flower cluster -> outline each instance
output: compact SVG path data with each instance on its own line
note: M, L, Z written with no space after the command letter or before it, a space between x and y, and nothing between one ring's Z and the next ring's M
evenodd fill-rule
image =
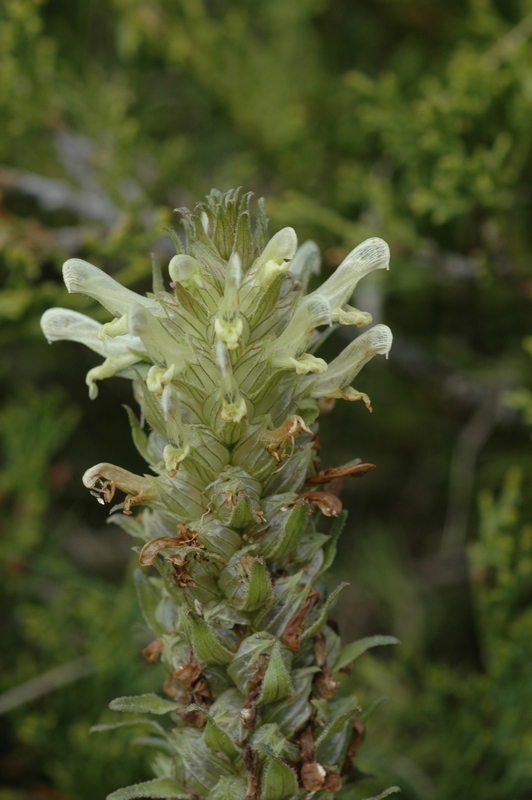
M337 474L360 476L373 467L356 463L318 472L313 424L321 408L337 398L370 400L351 383L373 355L389 353L393 336L386 325L376 325L358 336L330 364L314 354L325 325L370 325L370 315L348 305L359 280L372 271L389 267L389 248L376 237L357 246L317 290L307 293L309 280L320 271L319 250L311 241L298 248L294 229L285 228L266 241L263 211L253 227L249 195L211 193L195 214L182 210L187 237L185 248L174 235L178 252L170 261L168 291L159 275L148 298L129 291L96 267L76 258L63 265L66 289L97 299L114 318L102 325L77 312L53 307L42 316L42 328L49 342L65 339L83 343L103 357L103 363L87 373L90 397L97 397L99 381L115 375L131 379L145 425L128 409L135 444L151 469L144 477L104 462L86 471L83 481L100 502L111 502L117 489L126 495L113 519L140 542L139 564L158 568L160 578L147 579L143 570L137 573L139 597L146 621L157 637L144 654L148 660L162 659L168 668L167 700L152 695L114 700L113 709L172 715L173 729L158 727L161 751L155 766L158 779L114 793L113 797L188 797L280 800L318 791L329 797L341 786L360 730L351 724L357 705L352 698L335 698L338 664L350 662L335 631L327 623L328 609L336 593L328 597L320 578L331 563L341 524L327 534L317 532L316 518L343 517L341 501L327 487ZM143 514L132 517L133 506L144 505Z

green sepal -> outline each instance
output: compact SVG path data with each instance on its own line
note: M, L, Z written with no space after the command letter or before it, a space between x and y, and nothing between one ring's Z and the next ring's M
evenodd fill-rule
M261 697L260 702L265 704L277 701L291 694L293 689L290 677L290 672L289 668L291 660L291 654L287 648L281 646L280 642L276 641L272 649L269 662L263 680Z
M309 565L316 559L316 555L329 540L329 535L319 533L311 529L306 532L292 556L292 562L296 564L303 564L307 566L307 574L315 575L315 572L310 572ZM317 569L318 574L321 570L323 562L323 551L319 556L319 565ZM316 564L312 564L313 569Z
M147 625L156 635L161 636L162 634L170 632L171 628L165 628L159 619L157 613L157 608L160 600L159 596L143 571L138 567L134 572L134 581L138 600L142 614Z
M249 269L254 259L254 250L249 210L247 209L239 213L237 220L234 243L234 250L240 255L242 263L242 269L244 273Z
M228 522L229 526L239 530L243 530L256 522L257 520L255 509L249 497L242 497L237 503L229 517Z
M345 646L341 652L334 666L334 670L337 671L347 666L370 648L383 645L400 644L400 640L393 636L383 635L374 635L351 643Z
M302 642L318 633L325 624L328 616L328 612L330 607L342 589L349 585L347 582L342 582L329 596L326 601L321 607L319 616L314 623L304 630L299 637L299 641Z
M279 510L271 518L266 505L265 510L266 518L270 523L270 529L257 542L257 550L268 559L282 560L295 550L306 531L308 520L308 509L304 503L297 503L288 511Z
M177 782L170 778L158 778L153 780L132 785L115 791L108 795L106 800L132 800L135 798L171 798L174 800L190 800L190 796Z
M245 699L243 694L237 689L232 687L221 694L212 705L209 710L209 714L216 723L230 738L237 745L243 742L248 736L248 732L243 723L242 713Z
M300 750L299 746L285 738L279 727L276 723L264 723L253 732L251 743L257 751L282 758L282 759L294 762L298 762L300 758Z
M231 460L234 465L240 467L245 470L257 480L262 481L270 475L275 466L275 461L267 451L265 446L261 439L261 435L267 428L269 421L266 416L258 425L251 425L237 442L232 452Z
M180 307L180 313L185 312L186 321L201 335L203 335L205 326L207 324L208 316L204 305L200 302L180 283L176 283L174 289L175 295Z
M186 710L197 711L201 712L207 720L207 723L204 730L203 739L206 745L210 748L216 751L222 752L231 757L238 755L239 750L227 732L222 729L205 707L197 704L190 704Z
M146 462L150 463L150 460L148 446L148 438L145 432L144 432L136 415L130 407L124 404L123 407L126 410L131 429L133 442L138 452Z
M241 536L230 528L224 525L215 518L211 518L198 528L198 536L205 547L207 551L217 554L228 560L242 545Z
M247 780L238 776L233 776L229 777L222 777L213 789L206 796L205 800L241 800L246 796L247 788Z
M192 451L186 460L186 471L197 476L206 483L214 480L229 462L229 451L206 426L196 425L189 427L189 443Z
M175 702L164 699L153 693L149 693L141 695L120 697L115 699L109 703L110 710L132 713L150 713L158 715L163 715L171 712L175 712L177 707Z
M294 491L303 485L312 461L312 453L311 444L307 443L299 450L294 447L294 452L277 467L265 484L265 492L269 495L277 495L286 492Z
M312 711L312 707L309 701L309 697L314 674L320 670L316 667L306 667L298 670L293 670L291 676L293 683L293 692L291 698L282 700L274 704L265 712L264 721L268 723L277 723L284 736L291 738L310 718Z
M227 671L232 680L240 689L243 693L247 693L250 684L256 672L261 654L269 655L275 642L275 637L264 631L259 631L248 636L243 640L234 658Z
M241 305L242 311L247 317L253 332L253 341L262 340L268 335L274 332L272 328L278 321L277 309L279 304L279 296L286 279L286 272L281 272L274 276L265 287L256 285L251 288ZM261 324L264 320L266 324Z
M276 756L268 754L262 771L261 790L261 796L262 800L283 800L288 797L292 797L297 794L298 788L298 783L296 774L294 770L284 763Z
M148 389L144 380L139 377L138 384L140 386L142 397L142 411L148 423L152 429L158 432L161 436L166 437L166 425L162 411L159 402L153 392Z
M176 745L176 773L182 778L185 785L194 789L203 797L215 786L222 776L234 777L234 766L226 754L214 751L206 745L203 738L204 730L188 726L185 728L175 729L173 735Z
M188 616L188 623L190 627L192 644L195 654L200 661L209 664L214 664L221 665L230 663L234 657L234 653L219 642L209 624L195 613L191 612Z
M188 522L199 518L204 511L200 486L202 483L187 473L182 467L175 478L171 479L164 474L156 478L150 475L145 476L158 492L158 498L150 503L150 507L166 515L172 515L181 521Z
M303 578L303 572L299 571L293 575L278 579L275 583L273 590L273 601L271 605L258 614L254 624L258 627L266 629L270 633L280 638L288 621L300 608L308 596L311 587L309 583L300 590L299 586Z
M248 554L246 550L240 550L233 555L225 568L220 574L219 585L226 596L237 609L247 611L253 611L267 603L272 594L272 587L270 574L262 559L254 558L249 572L243 567L243 560Z

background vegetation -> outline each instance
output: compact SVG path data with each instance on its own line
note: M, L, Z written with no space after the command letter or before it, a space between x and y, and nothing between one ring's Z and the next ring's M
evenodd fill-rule
M146 639L129 580L129 542L120 530L105 527L104 513L80 484L83 469L99 461L138 465L121 404L130 400L119 378L102 384L97 402L88 401L83 375L98 359L74 344L46 345L37 322L44 308L58 304L97 314L89 299L65 295L59 267L67 256L80 255L139 290L149 288L149 251L166 260L174 251L162 228L172 222L171 208L195 203L214 186L222 190L239 185L266 197L273 230L288 224L323 247L325 275L363 238L378 234L392 246L392 270L361 283L357 304L391 326L396 338L390 360L366 368L360 388L372 396L375 412L344 403L322 422L323 466L361 455L379 468L343 491L351 516L334 576L351 582L335 614L346 639L382 631L402 638L401 648L362 657L351 675L365 709L372 712L358 768L375 776L347 796L356 800L397 782L409 800L528 800L532 795L532 612L531 371L523 339L531 334L532 2L528 0L183 0L5 0L0 7L0 331L1 547L2 640L0 800L92 800L148 774L143 747L129 746L129 733L87 735L90 724L107 719L106 703L115 696L159 689L162 675L139 656ZM330 350L340 349L339 332L330 339Z

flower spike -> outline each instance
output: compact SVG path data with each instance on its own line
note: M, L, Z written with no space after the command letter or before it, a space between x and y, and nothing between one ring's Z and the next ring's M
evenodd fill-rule
M131 378L141 417L127 409L135 446L149 468L143 476L105 462L88 469L82 481L100 503L110 503L117 490L124 492L123 512L130 515L138 504L148 507L129 520L116 513L111 519L143 542L135 579L146 622L157 639L143 651L148 662L159 658L167 671L164 689L170 700L153 693L114 700L111 709L168 715L168 725L152 743L161 749L156 762L157 778L113 793L110 797L187 797L286 800L316 793L332 798L349 778L360 739L357 698L336 694L340 669L351 662L357 644L343 648L328 611L344 584L328 593L323 577L346 516L337 493L338 477L368 473L373 465L356 461L320 470L318 439L313 421L338 398L370 400L349 385L370 357L390 350L392 338L388 327L379 324L350 343L329 365L314 353L336 323L362 325L371 317L347 304L359 278L388 264L389 252L382 240L370 239L354 250L318 291L305 293L321 262L316 244L307 241L298 251L294 229L284 228L268 240L266 214L259 200L259 215L252 215L251 194L213 192L193 211L180 209L186 230L186 245L176 239L177 255L168 264L174 292L166 292L156 266L153 295L142 298L86 262L72 258L63 269L69 291L80 291L98 300L114 315L104 326L73 310L50 309L40 323L48 340L70 339L85 344L106 360L86 376L94 398L97 380L115 374ZM391 637L376 637L383 644L397 641ZM157 568L158 579L143 573Z

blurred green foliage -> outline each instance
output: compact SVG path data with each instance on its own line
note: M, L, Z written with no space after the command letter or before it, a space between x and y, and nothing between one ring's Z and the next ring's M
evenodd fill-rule
M79 485L84 468L102 459L137 466L124 415L116 407L131 400L118 378L91 405L85 395L84 374L96 361L69 343L48 348L38 329L39 315L53 304L95 313L94 303L66 294L59 277L62 260L75 254L92 261L139 290L149 288L149 250L164 259L174 251L164 232L174 207L193 204L211 189L242 185L266 196L273 229L289 224L321 244L326 272L367 235L385 237L393 250L390 275L363 282L356 303L391 325L397 340L388 365L370 367L363 387L373 397L374 414L346 404L320 425L324 467L359 455L378 464L378 470L344 491L351 513L337 574L351 582L350 597L335 611L346 638L383 631L402 637L399 655L365 655L353 676L368 706L383 693L389 698L368 720L369 738L360 752L360 768L383 776L374 791L394 781L414 800L526 800L532 793L528 666L530 662L530 485L514 471L530 472L532 452L518 409L530 409L531 369L520 343L532 333L531 202L532 4L529 0L289 0L91 0L4 0L0 7L0 321L2 618L2 693L65 664L90 664L83 676L11 710L2 729L0 800L103 797L106 791L147 775L142 757L121 733L87 736L111 698L159 687L159 677L138 653L146 641L128 579L128 544L121 532L103 529L103 515ZM336 333L329 342L331 352L342 347ZM483 489L478 516L474 498Z

